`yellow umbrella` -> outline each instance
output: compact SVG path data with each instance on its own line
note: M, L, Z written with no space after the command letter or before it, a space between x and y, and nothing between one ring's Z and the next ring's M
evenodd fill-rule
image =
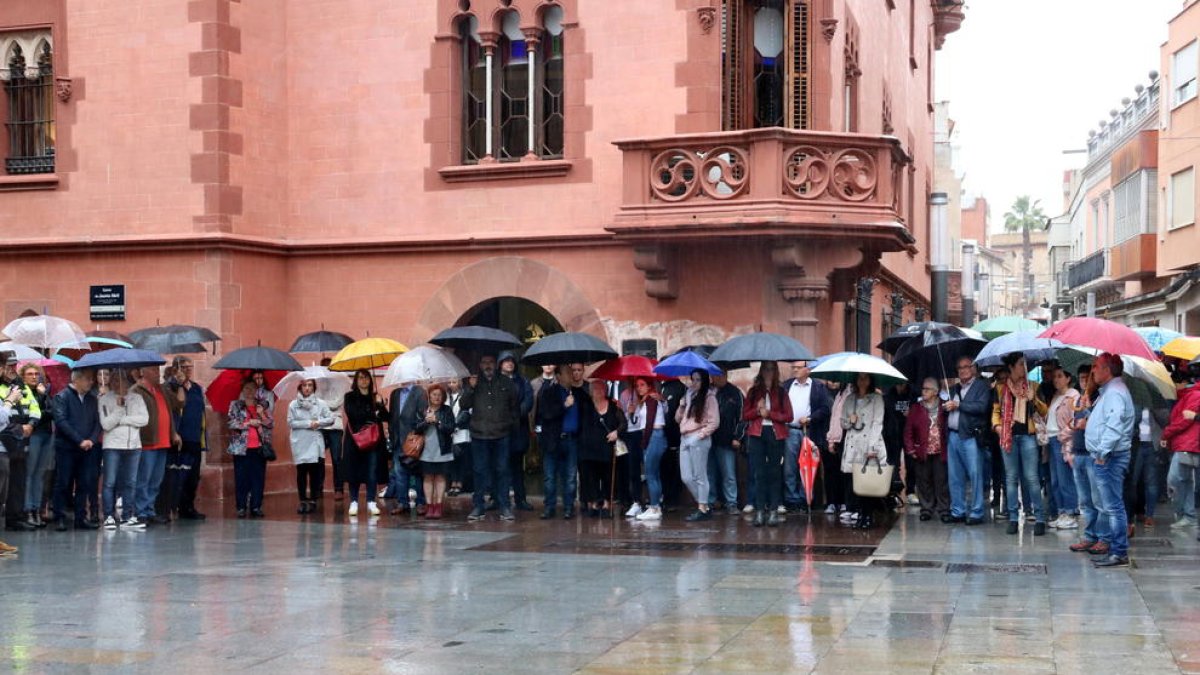
M1173 339L1165 344L1162 349L1163 355L1190 361L1200 355L1200 338L1186 336Z
M385 338L366 338L349 344L339 351L332 360L329 366L330 370L346 372L389 366L398 356L408 351L408 347L397 341Z

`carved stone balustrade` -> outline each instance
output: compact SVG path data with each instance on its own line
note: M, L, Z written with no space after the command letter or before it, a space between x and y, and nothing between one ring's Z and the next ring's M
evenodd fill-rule
M742 131L684 135L616 141L623 154L623 203L609 230L623 238L661 241L676 237L814 235L824 238L853 237L871 241L876 250L902 250L914 241L899 212L910 160L895 137L768 128Z

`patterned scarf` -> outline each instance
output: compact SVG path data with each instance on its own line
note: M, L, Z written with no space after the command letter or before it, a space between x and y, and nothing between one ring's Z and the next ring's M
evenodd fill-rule
M1001 420L1000 443L1002 449L1006 452L1010 452L1012 445L1012 428L1014 423L1026 423L1026 416L1028 405L1026 399L1031 384L1025 378L1015 382L1011 379L1005 384L1001 393ZM1018 405L1019 401L1024 405Z

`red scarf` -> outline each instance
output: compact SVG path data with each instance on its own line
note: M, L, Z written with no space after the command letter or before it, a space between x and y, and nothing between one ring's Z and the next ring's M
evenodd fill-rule
M1030 385L1028 380L1021 380L1020 392L1015 389L1012 378L1003 387L1001 395L1001 420L1000 441L1001 449L1010 453L1012 445L1012 428L1017 406L1018 397L1027 405L1029 404L1025 400Z

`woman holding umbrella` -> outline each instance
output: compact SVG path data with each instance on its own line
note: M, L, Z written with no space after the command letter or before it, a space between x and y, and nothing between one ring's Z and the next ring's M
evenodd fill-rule
M349 489L350 503L348 516L357 516L359 509L358 499L359 487L365 484L364 498L371 516L379 516L380 510L375 500L377 484L377 456L383 447L382 425L388 420L388 410L381 395L376 392L373 378L368 370L362 369L355 372L354 387L345 395L343 404L349 433L345 435L345 447L342 464ZM372 424L377 426L373 435L368 427ZM368 436L374 436L374 442L369 441ZM364 438L360 445L360 438Z
M881 467L887 464L886 450L882 437L883 420L885 411L882 397L876 390L874 379L869 373L859 373L842 408L841 423L843 434L843 445L841 469L848 484L853 471L859 470L870 460L875 459ZM851 490L850 504L851 514L857 514L856 529L868 529L874 525L874 512L887 510L886 499L859 496Z
M1009 522L1006 533L1013 535L1018 533L1020 510L1017 497L1020 493L1020 485L1024 483L1025 495L1031 502L1036 515L1035 536L1044 535L1046 527L1044 506L1041 497L1038 471L1040 456L1036 435L1035 414L1044 417L1048 411L1048 406L1038 395L1036 386L1029 381L1025 357L1019 351L1004 356L1003 362L1010 372L1008 381L997 388L992 414L993 430L999 437L1005 467Z
M755 491L754 502L758 508L753 523L756 528L765 525L776 527L781 522L777 509L782 503L783 472L782 468L784 445L787 435L787 424L794 418L789 397L780 384L778 363L774 361L763 361L754 382L745 399L742 418L748 425L746 429L750 470L753 475Z

